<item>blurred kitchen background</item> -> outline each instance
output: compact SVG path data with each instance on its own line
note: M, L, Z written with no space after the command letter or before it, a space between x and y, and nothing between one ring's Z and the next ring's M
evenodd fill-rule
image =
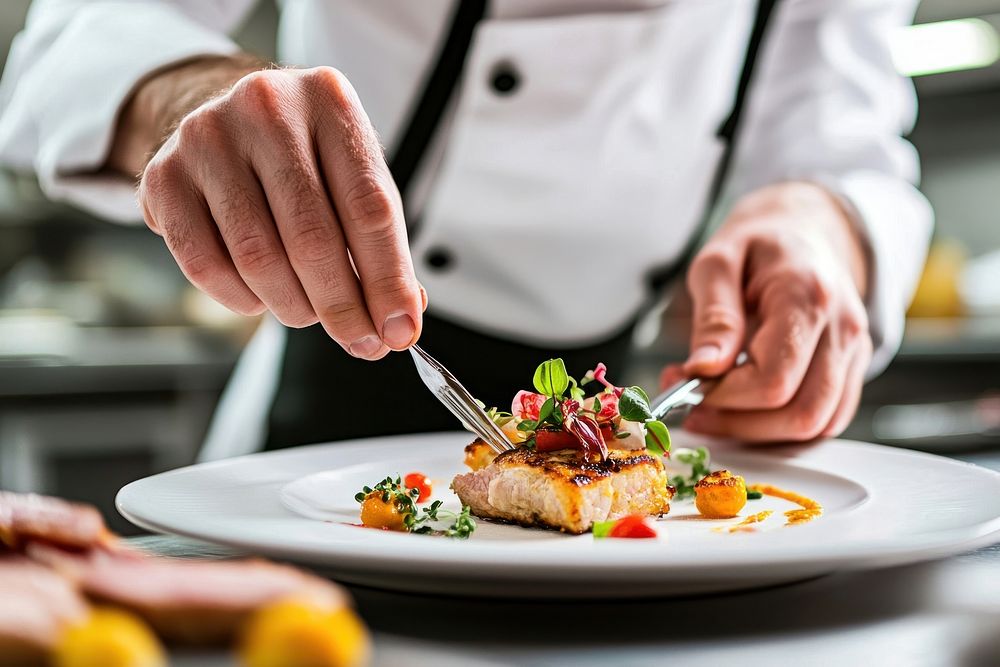
M138 477L192 462L233 362L256 322L231 315L186 284L160 240L143 227L122 226L94 219L80 211L45 201L31 177L0 172L0 488L53 493L98 504L118 531L132 532L112 508L117 488ZM920 118L911 137L923 157L923 189L938 213L935 243L911 315L903 349L888 370L868 386L861 411L846 436L935 451L959 451L1000 445L1000 0L924 0L917 15L917 24L893 37L898 69L914 77L920 101ZM650 327L643 327L631 379L654 387L662 363L684 355L686 323L675 307L665 314L663 329L672 335L648 345ZM261 1L237 37L249 51L273 58L276 13L272 0ZM28 0L0 1L0 65L27 12Z

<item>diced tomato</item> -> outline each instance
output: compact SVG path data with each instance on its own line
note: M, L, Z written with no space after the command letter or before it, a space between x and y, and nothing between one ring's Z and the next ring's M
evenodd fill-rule
M535 446L536 450L542 452L553 451L563 449L581 449L581 444L578 438L574 435L562 429L550 429L546 428L535 431ZM613 426L609 424L603 424L600 429L605 442L610 442L615 438Z
M541 407L547 399L544 395L523 390L517 392L512 402L511 414L522 419L531 420L538 420Z
M535 446L536 450L542 452L553 451L563 449L579 449L581 445L578 439L572 434L561 429L540 429L535 432Z
M657 534L656 530L648 523L643 515L633 514L622 518L615 523L608 535L609 537L618 538L655 538Z
M432 485L429 479L424 475L418 472L414 472L406 475L404 479L404 485L410 489L415 488L419 490L419 495L416 502L421 503L426 501L432 495Z

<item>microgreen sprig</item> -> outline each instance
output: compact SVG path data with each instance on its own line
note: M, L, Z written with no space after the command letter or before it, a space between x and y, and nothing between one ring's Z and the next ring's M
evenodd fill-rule
M433 534L462 539L468 538L476 529L476 522L471 516L471 508L465 504L459 513L442 509L442 501L436 500L430 506L418 509L415 502L419 495L419 489L406 487L401 480L401 476L394 477L388 476L373 487L365 486L355 496L355 500L361 503L372 493L381 493L382 502L393 502L401 515L408 531L421 534ZM449 520L453 520L451 524L443 529L436 529L429 523Z
M672 457L675 461L686 464L691 466L691 471L689 475L677 475L670 478L669 483L676 489L675 498L682 499L695 496L695 485L703 478L710 473L709 465L710 457L708 449L704 447L699 447L693 450L687 449L678 449Z

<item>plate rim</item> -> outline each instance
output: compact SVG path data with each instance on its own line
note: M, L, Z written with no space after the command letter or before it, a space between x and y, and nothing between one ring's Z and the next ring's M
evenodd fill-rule
M380 554L375 564L371 562L371 548L347 553L298 546L286 548L279 544L262 544L258 540L228 536L207 535L203 532L156 519L130 509L130 496L155 480L162 482L163 478L229 467L262 458L310 454L328 447L362 446L367 448L413 438L455 438L463 432L441 432L359 439L334 443L320 443L196 464L146 477L124 486L114 500L119 512L132 523L154 532L179 535L230 546L249 551L342 570L389 571L417 567L429 573L473 574L485 568L499 566L500 570L490 573L500 578L573 579L594 570L594 563L531 563L531 570L516 563L469 558L469 550L461 551L461 545L440 541L432 556L412 553L403 556ZM865 569L916 562L967 551L1000 541L1000 514L975 525L912 535L907 540L896 538L892 544L880 544L878 551L873 552L869 541L867 550L855 545L851 548L831 548L820 553L799 549L790 549L765 561L746 561L736 568L741 576L778 567L821 568L830 571L845 569ZM730 559L697 563L670 563L666 566L640 557L663 552L663 544L630 544L609 544L605 546L617 557L625 553L635 554L622 567L606 568L602 574L604 580L633 580L668 571L670 578L732 574L733 564ZM831 440L821 444L851 448L860 447L892 456L933 460L992 476L1000 489L1000 473L974 464L926 453L849 440ZM769 448L756 451L774 455L786 448ZM275 501L291 516L310 521L284 508L279 497ZM385 535L382 537L412 540L415 536ZM510 551L509 547L496 549L496 543L491 543L496 552ZM797 464L809 463L809 459L800 457ZM702 440L711 446L723 442ZM800 526L795 530L809 530L811 526Z

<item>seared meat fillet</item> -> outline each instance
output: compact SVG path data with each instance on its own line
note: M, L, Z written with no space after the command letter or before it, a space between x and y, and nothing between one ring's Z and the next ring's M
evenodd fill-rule
M78 548L85 548L108 542L112 538L99 512L93 507L46 496L0 491L0 548L18 549L26 540L39 539L55 544Z
M55 646L66 627L83 620L89 612L88 606L75 586L57 573L20 555L7 554L0 557L0 644L0 665L49 665L48 653Z
M265 605L285 599L305 600L320 608L335 609L347 606L348 598L336 584L290 567L260 560L212 561L185 560L148 556L139 552L92 550L88 552L69 552L37 542L28 546L28 556L51 567L69 581L74 582L90 598L132 611L147 621L165 638L185 644L217 644L231 641L249 616Z
M582 459L578 449L540 453L528 448L519 448L502 454L484 467L455 477L451 485L463 503L469 505L476 516L513 522L530 527L546 527L579 534L590 530L594 522L617 518L636 513L650 516L667 514L673 493L660 460L645 453L612 450L608 459L602 462L589 462ZM468 459L476 457L477 442L467 448Z

